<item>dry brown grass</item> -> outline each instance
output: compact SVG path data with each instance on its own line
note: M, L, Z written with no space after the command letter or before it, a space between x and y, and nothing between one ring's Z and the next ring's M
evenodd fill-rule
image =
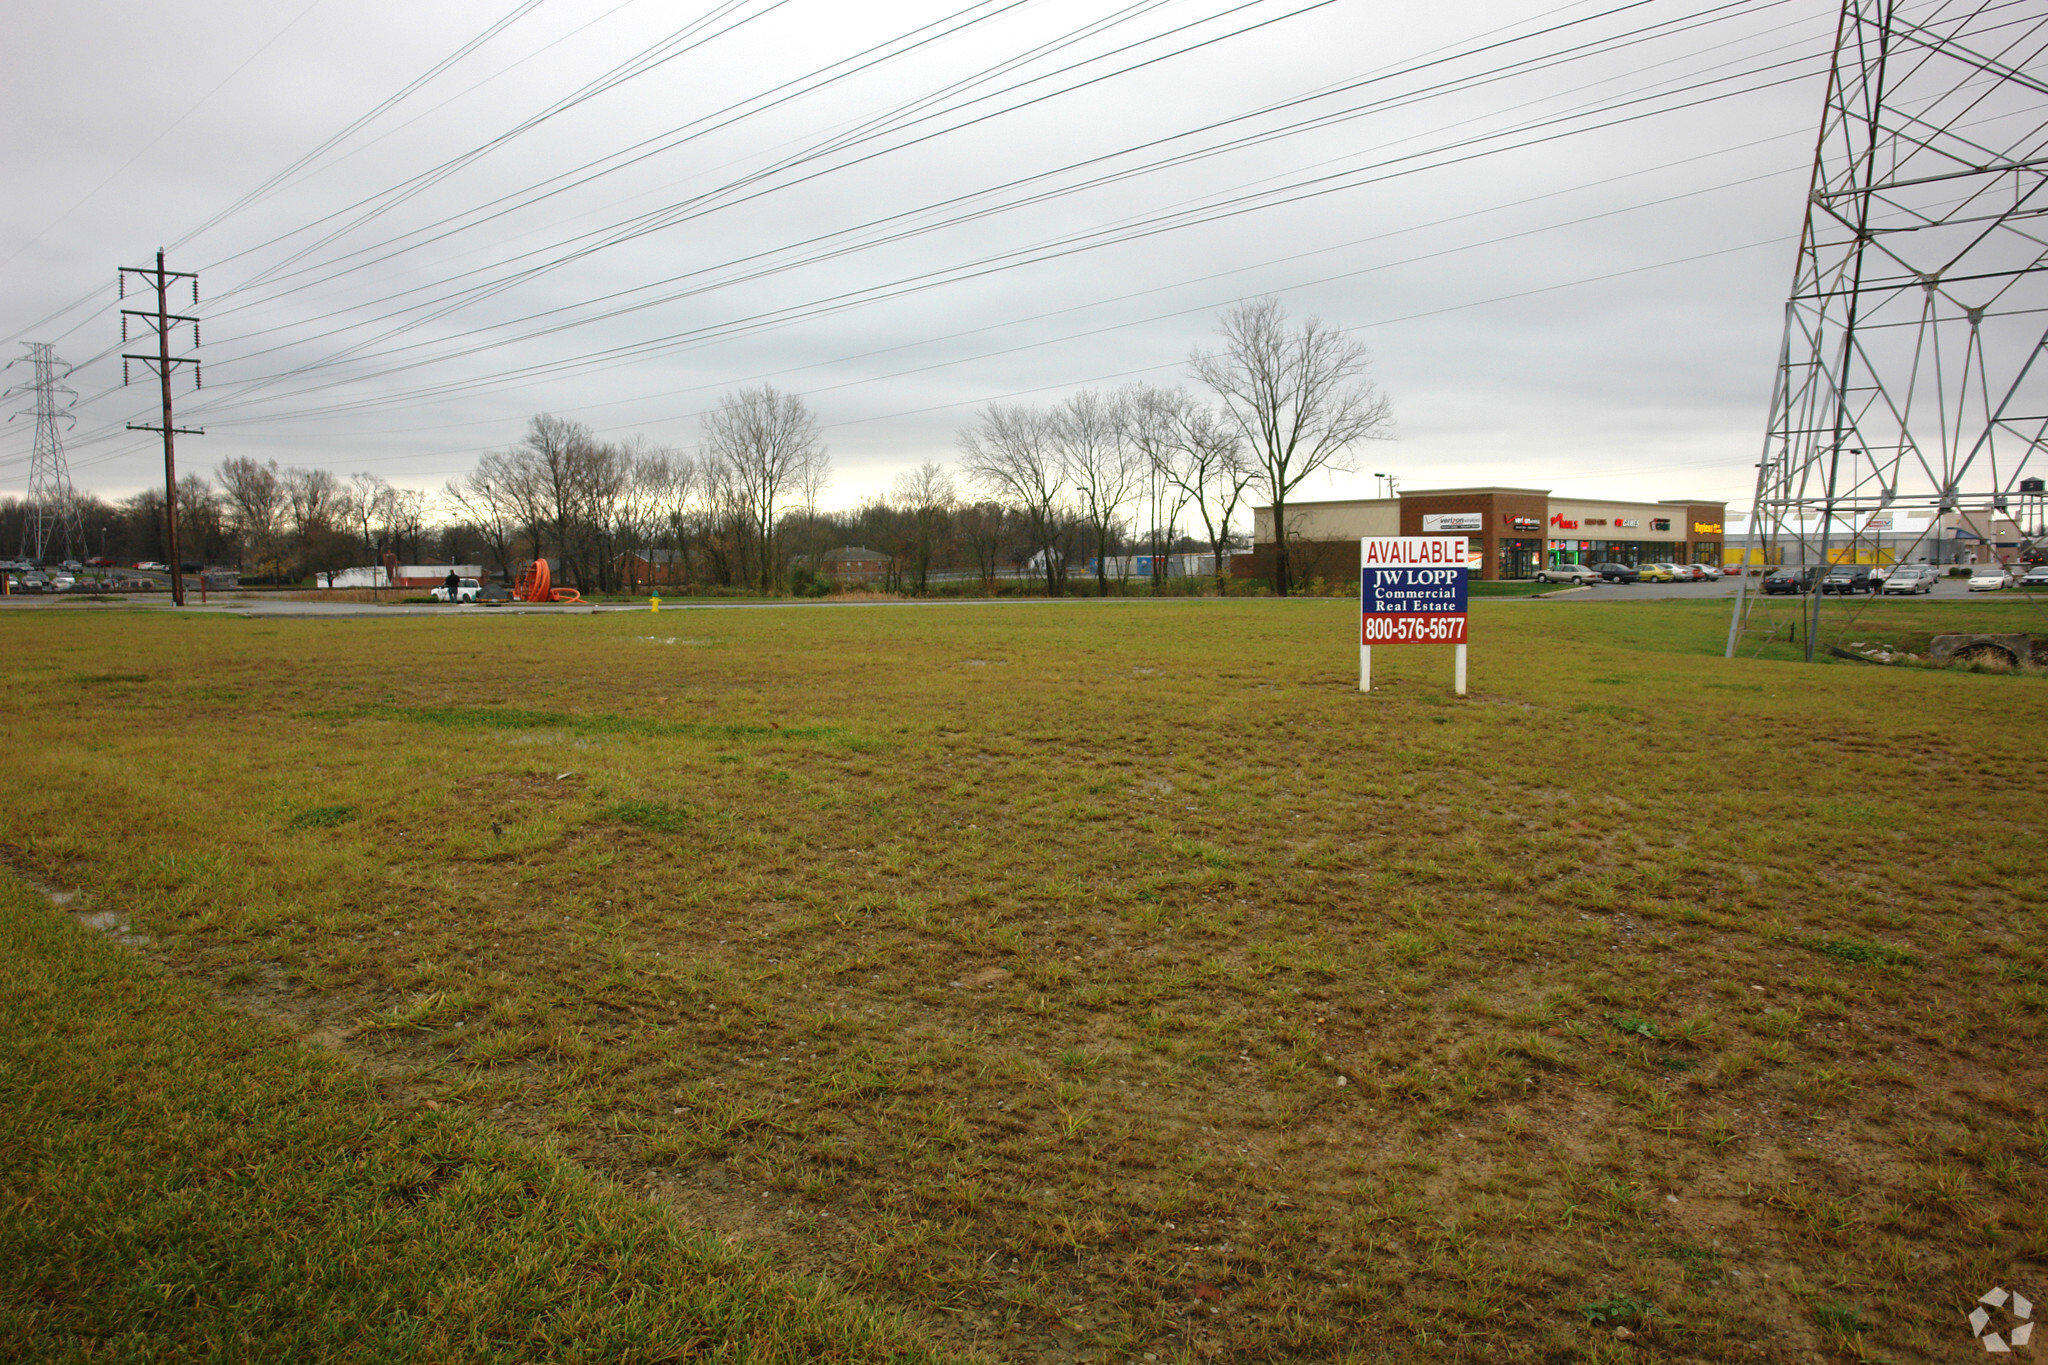
M11 802L0 830L17 864L123 910L171 966L333 1042L395 1084L477 1112L927 1321L996 1358L1430 1359L1924 1357L1963 1348L1958 1312L1993 1282L2044 1292L2042 1045L2048 965L2039 940L2041 679L1715 659L1722 610L1687 604L1475 604L1473 698L1454 702L1436 650L1378 651L1374 697L1355 693L1355 621L1347 603L1196 601L312 623L115 618L8 618Z

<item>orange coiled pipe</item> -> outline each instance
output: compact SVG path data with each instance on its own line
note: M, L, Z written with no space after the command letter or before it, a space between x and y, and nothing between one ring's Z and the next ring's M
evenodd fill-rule
M549 566L544 559L536 559L522 573L514 589L513 596L518 601L542 603L574 603L582 601L579 591L573 588L552 586Z

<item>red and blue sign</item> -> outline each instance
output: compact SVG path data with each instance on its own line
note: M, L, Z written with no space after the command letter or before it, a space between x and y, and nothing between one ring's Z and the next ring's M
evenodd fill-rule
M1469 572L1465 537L1430 536L1422 537L1367 537L1361 543L1362 644L1425 643L1462 644L1466 643L1467 587Z

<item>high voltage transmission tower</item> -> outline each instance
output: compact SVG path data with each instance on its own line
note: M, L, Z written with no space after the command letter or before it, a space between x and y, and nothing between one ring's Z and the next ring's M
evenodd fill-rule
M85 539L75 495L64 454L59 422L70 419L68 409L79 395L61 381L72 368L56 357L49 343L25 343L34 378L29 383L8 389L8 395L32 391L35 405L16 415L34 415L36 424L20 556L38 563L43 562L53 538L58 540L65 555L85 553Z
M165 253L159 250L154 267L123 267L119 269L120 294L123 299L129 274L137 275L157 294L155 311L121 309L123 343L128 340L128 318L139 318L154 331L159 344L156 355L124 353L124 386L129 376L127 361L138 361L153 369L161 383L161 424L127 423L128 429L161 432L163 440L166 489L166 549L174 604L183 607L185 596L178 533L178 498L174 438L176 434L204 435L204 429L175 426L171 376L176 365L193 364L197 388L200 374L196 356L173 357L170 348L172 325L190 323L194 350L199 348L199 318L168 313L168 288L173 279L190 279L193 307L198 305L198 282L196 274L165 269Z
M1999 0L1971 5L1928 0L1844 0L1750 523L1751 563L1813 566L1818 581L1832 564L1925 558L1939 565L2005 546L2022 557L2045 543L2038 508L2048 414L2048 39L2048 8ZM1726 653L1796 634L1811 661L1824 626L1820 583L1775 611L1744 574L1738 588ZM1845 593L1831 629L1848 629L1858 611Z

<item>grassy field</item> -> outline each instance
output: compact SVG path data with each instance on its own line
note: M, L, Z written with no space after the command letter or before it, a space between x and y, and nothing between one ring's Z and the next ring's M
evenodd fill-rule
M391 1102L343 1060L288 1044L276 1027L226 1013L202 987L161 977L136 955L63 918L17 881L0 888L0 1276L0 1356L10 1360L570 1361L932 1362L940 1358L902 1327L697 1230L544 1152L440 1106Z
M467 1133L539 1139L634 1194L919 1321L953 1349L1004 1359L1919 1359L1973 1349L1961 1315L1993 1283L2048 1301L2043 1042L2048 1033L2048 958L2040 934L2048 683L2040 676L1719 658L1725 603L1475 602L1471 698L1448 696L1448 649L1375 650L1375 694L1359 696L1351 602L1196 601L295 622L98 611L0 617L5 858L221 1001L336 1051L395 1103L432 1101ZM2039 626L2020 603L1881 602L1861 618L1867 636ZM55 1219L47 1204L15 1205L14 1224Z

